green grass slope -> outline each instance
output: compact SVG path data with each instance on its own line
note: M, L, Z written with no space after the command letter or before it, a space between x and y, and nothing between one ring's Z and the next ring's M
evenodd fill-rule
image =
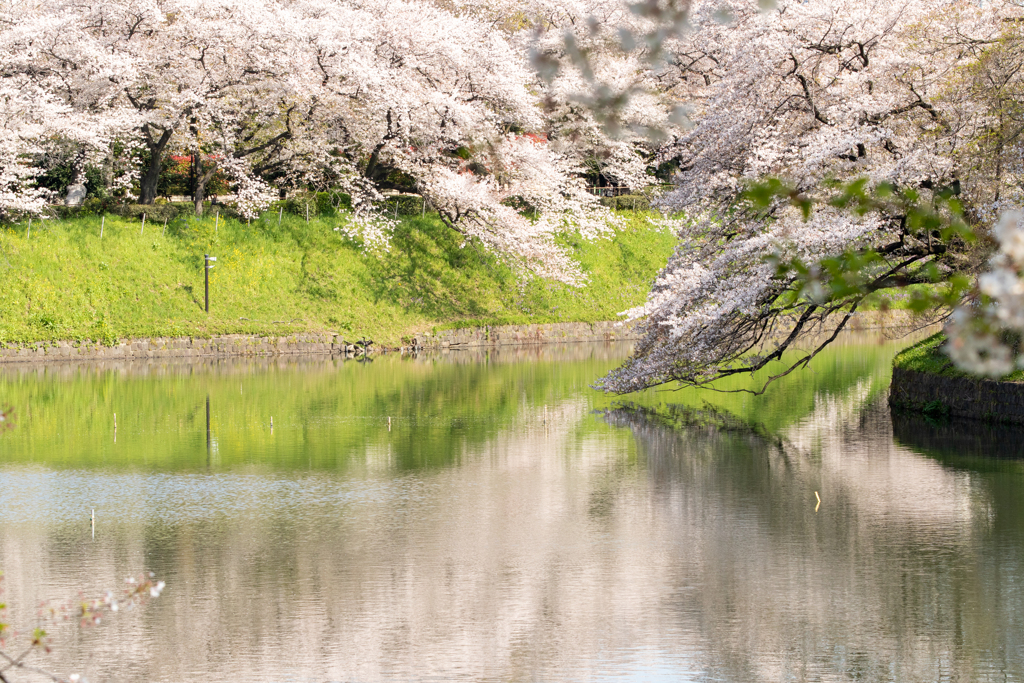
M944 333L939 332L918 342L897 354L893 361L893 367L901 369L951 377L963 377L968 375L955 367L950 359L941 349L946 340Z
M383 344L398 344L404 336L432 328L500 324L579 322L615 319L620 311L643 302L652 279L674 249L675 237L652 227L642 214L622 214L622 226L611 239L588 242L567 236L566 243L589 276L589 285L578 290L550 280L525 277L495 255L471 246L461 247L462 239L431 217L404 217L387 254L379 257L362 251L334 229L342 219L325 217L310 219L270 212L250 225L230 218L177 219L165 226L117 216L81 216L64 220L15 225L0 230L0 343L88 339L112 343L118 339L166 336L208 336L222 334L279 334L307 331L333 331L355 338L364 334ZM204 313L203 254L219 258L211 274L211 313Z
M948 377L967 377L977 379L977 377L956 367L951 360L942 349L947 339L943 332L939 332L903 350L894 358L893 366L897 368ZM1000 379L1003 381L1010 381L1017 382L1024 381L1024 371L1018 370Z

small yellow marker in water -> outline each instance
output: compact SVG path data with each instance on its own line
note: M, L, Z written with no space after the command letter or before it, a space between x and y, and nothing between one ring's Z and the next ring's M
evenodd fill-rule
M819 509L821 504L821 500L819 495L817 491L814 491L817 500L817 504L815 508L816 513Z

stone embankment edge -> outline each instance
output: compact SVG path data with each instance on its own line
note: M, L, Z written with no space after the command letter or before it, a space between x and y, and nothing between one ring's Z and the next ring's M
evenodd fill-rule
M999 381L964 377L948 377L895 367L893 371L889 402L893 408L953 417L1014 424L1024 424L1024 383Z
M315 355L352 355L363 352L361 348L335 333L306 333L280 336L223 335L210 338L152 338L123 341L108 346L96 341L58 341L6 346L0 349L0 363L48 362L72 360L136 360L170 358L204 358L250 356ZM539 344L629 340L637 338L634 328L615 322L596 322L498 326L449 330L415 335L406 346L390 349L373 346L370 351L398 351L407 352L430 349L451 350L464 348L512 346Z

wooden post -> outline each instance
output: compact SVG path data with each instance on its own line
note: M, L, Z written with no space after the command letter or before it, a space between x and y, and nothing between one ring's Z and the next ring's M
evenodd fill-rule
M216 213L215 218L215 236L220 234L219 233L219 209Z
M309 221L309 204L310 203L306 202L305 207L305 217L307 225L308 225Z
M162 236L166 234L166 228L168 219L165 217L164 223L163 225Z
M142 236L144 232L144 229L146 221L146 215L144 212L142 216L142 221L140 231L140 236Z
M31 231L32 221L31 217L30 217L28 225L26 239L30 239L30 235Z
M212 449L212 443L210 421L210 397L208 393L206 400L206 439L208 455Z
M101 229L100 238L102 239L103 237L105 221L105 213L101 218Z
M283 211L283 206L279 208L279 216L278 227L280 228L282 223Z

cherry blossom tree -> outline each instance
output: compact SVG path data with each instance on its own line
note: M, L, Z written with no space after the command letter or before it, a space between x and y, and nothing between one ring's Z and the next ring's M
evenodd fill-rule
M921 0L898 5L879 2L781 3L768 12L753 2L693 3L688 19L693 30L670 43L678 90L690 99L695 127L664 150L661 158L677 160L680 169L663 208L687 215L677 223L681 245L657 279L646 304L627 315L642 322L646 335L629 361L602 381L604 389L621 393L673 381L704 386L723 376L753 373L775 360L786 360L780 375L805 364L822 347L794 356L785 355L809 331L833 340L869 293L916 283L940 285L938 301L950 305L967 292L965 273L977 272L985 253L971 240L985 231L984 217L990 215L993 177L972 161L978 139L984 137L986 116L968 112L949 97L950 86L978 64L988 46L998 41L1007 19L1018 20L1014 5L962 5Z
M2 119L0 137L0 210L9 216L15 213L39 213L50 197L35 181L45 169L44 157L60 157L72 167L74 183L82 181L86 165L104 158L135 124L133 113L118 105L116 100L119 84L134 77L134 66L120 55L109 52L86 32L74 11L62 4L5 3L0 9L0 104ZM132 170L121 166L119 175Z
M1002 22L998 39L986 43L977 59L959 72L943 97L964 127L976 131L970 138L963 175L975 192L984 197L978 212L980 222L997 222L993 234L997 246L969 302L956 310L947 331L950 340L944 348L958 366L981 375L1000 377L1024 366L1024 324L1024 298L1024 254L1021 249L1024 232L1020 211L1024 205L1024 158L1020 138L1024 128L1024 116L1020 104L1024 86L1020 74L1024 61L1024 33L1018 20Z
M653 151L641 132L665 114L660 97L636 98L618 136L611 135L579 100L582 72L565 69L559 78L542 82L530 65L527 52L540 46L529 25L507 20L504 7L483 2L445 7L420 1L256 0L252 2L175 0L49 0L24 6L10 0L0 39L5 55L4 87L22 98L7 98L8 106L38 98L7 119L3 156L5 203L40 207L46 198L35 181L48 162L73 167L76 182L86 166L103 166L124 185L139 184L139 202L153 202L164 156L172 151L191 160L195 212L201 213L207 183L220 169L235 184L241 213L255 216L280 187L330 187L351 193L357 211L347 230L394 228L379 212L386 193L397 190L421 194L452 229L537 271L578 283L581 274L555 242L559 230L578 230L590 238L605 232L612 216L588 190L584 176L635 189L647 183L646 166ZM651 80L633 56L604 48L599 70L630 88ZM526 11L569 28L598 5L561 8L538 3ZM581 41L606 48L614 36L581 28ZM629 14L624 5L609 3L601 10L609 21ZM51 114L41 104L61 108L63 118Z
M589 237L602 233L611 217L580 179L588 171L579 155L570 153L571 143L552 140L553 125L545 117L537 91L539 84L523 50L514 42L515 32L496 27L491 9L460 13L415 2L367 3L359 5L309 3L302 8L313 27L310 34L324 92L319 101L320 139L329 141L330 153L320 157L327 180L350 191L358 214L372 213L388 189L414 190L430 202L450 228L542 273L572 282L580 282L580 274L554 238L559 230L579 230ZM379 219L366 224L381 228Z
M139 130L149 150L149 164L142 183L140 201L147 202L154 199L161 158L166 149L175 148L191 157L194 176L193 198L197 214L201 214L207 184L218 170L224 170L238 186L243 215L264 208L272 195L260 178L289 163L288 144L317 91L301 50L303 39L301 20L278 2L165 2L144 17L135 7L119 8L122 41L140 65L138 78L124 89L125 98L145 119ZM152 22L150 30L140 31L134 28L141 21Z
M115 0L90 4L70 0L55 0L28 6L12 5L2 33L6 88L32 88L37 97L64 107L62 118L55 118L36 103L31 106L49 126L45 131L27 127L16 135L23 147L15 153L23 186L39 173L31 159L54 149L56 140L66 152L61 162L74 167L74 182L80 182L85 165L130 166L128 182L140 182L142 203L154 200L163 154L173 146L189 151L196 166L196 206L200 212L206 183L222 164L238 183L248 205L266 195L257 177L287 163L286 143L293 135L294 121L310 96L302 77L311 73L301 61L302 36L294 31L295 19L280 3L201 3L148 0ZM149 153L143 170L124 150L142 147Z

